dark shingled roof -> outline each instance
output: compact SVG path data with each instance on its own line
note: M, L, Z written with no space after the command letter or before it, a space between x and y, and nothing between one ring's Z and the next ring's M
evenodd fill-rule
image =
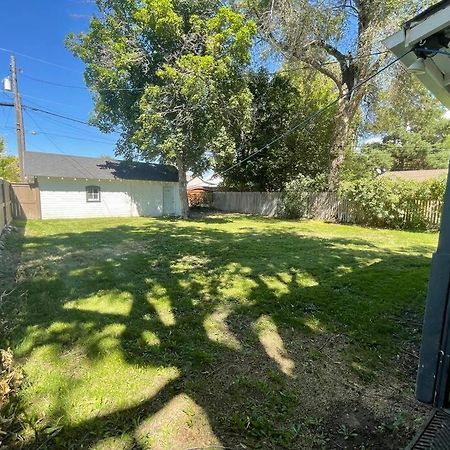
M100 179L110 180L111 179L155 181L174 182L178 182L178 170L173 166L158 164L116 160L106 160L102 158L97 158L74 156L36 152L26 152L24 162L24 171L26 176L37 176Z

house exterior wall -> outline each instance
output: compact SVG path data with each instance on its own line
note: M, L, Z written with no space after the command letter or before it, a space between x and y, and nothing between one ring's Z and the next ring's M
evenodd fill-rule
M38 177L40 191L42 219L73 218L120 217L153 216L160 216L165 214L180 215L180 204L178 190L178 183L147 181L92 180L80 179ZM164 206L163 201L163 186L169 187L174 190L176 202L169 212ZM100 186L101 196L101 202L86 202L86 186Z

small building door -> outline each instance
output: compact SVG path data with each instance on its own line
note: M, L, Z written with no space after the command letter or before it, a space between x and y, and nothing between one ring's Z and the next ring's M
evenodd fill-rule
M163 189L163 215L175 215L175 202L174 187L172 186L164 186Z

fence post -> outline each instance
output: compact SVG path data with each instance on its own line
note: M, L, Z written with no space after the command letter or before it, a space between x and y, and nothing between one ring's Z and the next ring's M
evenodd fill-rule
M6 201L5 186L5 182L4 180L0 180L1 186L1 193L2 203L4 218L4 225L3 223L0 231L3 230L4 227L8 225L7 220Z

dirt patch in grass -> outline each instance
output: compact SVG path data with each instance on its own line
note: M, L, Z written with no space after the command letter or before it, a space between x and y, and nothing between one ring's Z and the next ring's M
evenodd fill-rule
M188 391L195 388L197 399L200 391L201 404L207 404L211 417L215 417L217 422L216 428L223 431L217 435L229 448L328 448L371 448L395 449L404 447L427 412L427 408L421 407L413 398L413 383L398 373L387 371L374 375L369 383L362 378L345 364L348 341L346 337L334 334L306 335L287 329L275 331L270 323L267 329L263 330L260 337L263 347L270 359L262 358L262 354L256 354L248 342L243 344L245 350L239 359L220 361L212 372L206 372L207 388L203 389L195 380L188 377L182 386ZM415 364L409 357L404 364Z

